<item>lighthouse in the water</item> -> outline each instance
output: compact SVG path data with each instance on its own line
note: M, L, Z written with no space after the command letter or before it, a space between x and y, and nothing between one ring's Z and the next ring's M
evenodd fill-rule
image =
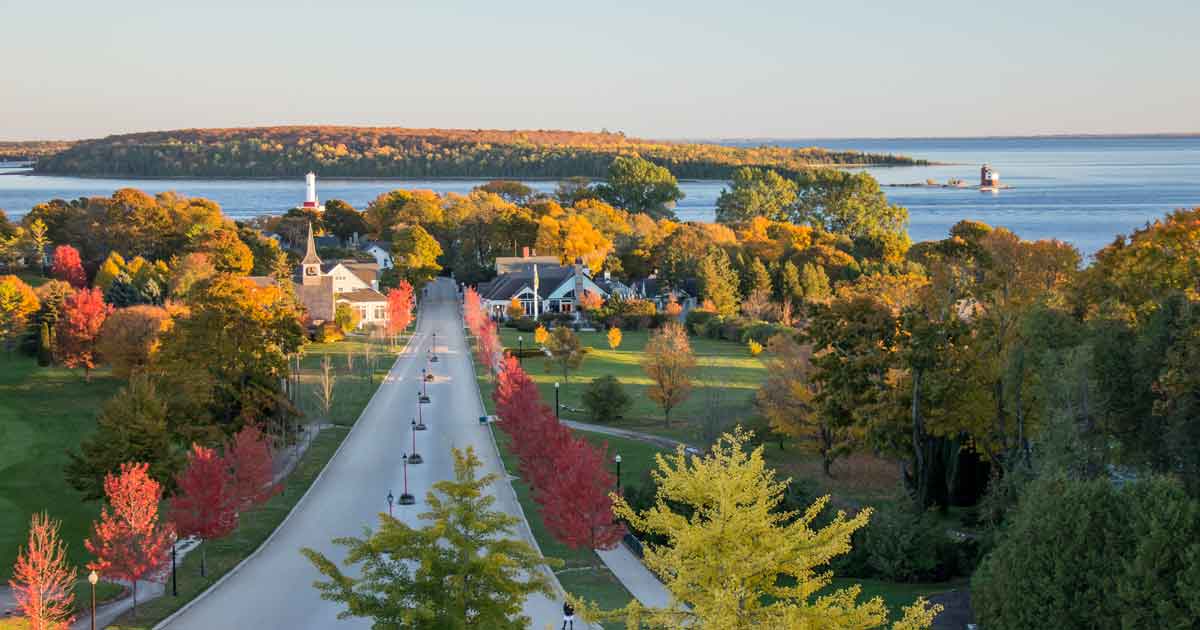
M313 209L319 212L324 212L324 206L318 203L316 191L316 174L310 171L306 176L306 193L305 200L302 207L305 209Z

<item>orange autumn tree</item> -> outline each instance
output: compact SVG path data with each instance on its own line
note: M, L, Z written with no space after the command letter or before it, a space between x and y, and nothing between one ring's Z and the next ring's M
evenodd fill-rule
M156 580L161 577L167 552L171 543L172 530L160 523L158 507L162 499L162 486L148 475L148 463L123 463L118 474L106 474L104 484L107 506L102 508L100 519L94 522L91 537L85 541L85 548L97 558L86 566L108 577L123 580L132 584L133 610L136 617L137 582L141 580Z
M74 619L72 613L74 597L73 589L77 575L75 568L69 566L66 559L66 546L59 538L58 534L61 523L53 520L45 513L32 515L27 547L19 550L12 578L9 582L16 603L31 630L57 630L67 628Z
M100 331L107 317L112 311L112 307L106 304L100 289L82 289L67 297L63 304L62 314L56 325L57 343L55 350L61 363L69 368L80 367L84 368L85 380L90 381L90 370L97 366L99 355L97 347Z
M664 421L669 426L670 412L687 399L692 389L691 373L697 365L686 333L682 325L675 322L669 322L653 334L645 349L645 357L642 364L643 369L651 381L647 394L664 410Z
M413 286L406 280L401 280L397 287L388 291L387 297L388 301L388 316L387 333L391 336L396 337L412 323L413 303Z

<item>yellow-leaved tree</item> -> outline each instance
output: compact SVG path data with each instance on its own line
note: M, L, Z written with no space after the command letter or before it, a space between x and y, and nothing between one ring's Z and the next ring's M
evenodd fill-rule
M620 346L622 339L622 331L616 326L610 328L607 334L607 340L611 350L615 350Z
M534 332L534 339L536 343L540 345L544 345L549 338L549 333L543 325L539 325Z
M669 608L645 608L636 601L621 609L602 612L595 604L576 600L577 608L587 620L622 620L631 628L685 628L823 630L867 630L887 627L888 611L881 597L859 602L860 586L828 591L833 576L826 563L850 550L851 534L866 525L872 511L867 507L851 517L840 511L827 526L813 530L812 523L825 508L829 497L822 497L802 513L778 510L788 481L775 479L775 472L764 465L762 445L747 454L745 448L751 434L739 428L722 436L704 457L688 455L681 447L671 456L656 455L657 469L651 472L658 485L656 504L639 515L620 496L614 495L614 513L639 530L665 536L671 544L646 546L645 564L662 580L672 599ZM904 611L903 619L892 625L893 630L917 630L929 627L941 607L919 599ZM672 510L668 503L691 506L695 513L690 519Z

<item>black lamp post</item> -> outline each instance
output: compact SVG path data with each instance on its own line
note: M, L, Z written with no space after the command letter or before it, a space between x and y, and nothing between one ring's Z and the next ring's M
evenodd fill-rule
M413 464L419 464L423 462L423 458L418 454L416 446L416 438L417 426L415 420L411 422L412 440L412 452L408 458L408 463Z
M519 365L523 365L523 336L519 335L518 338L519 347L518 356Z
M420 404L426 404L430 402L430 398L427 394L423 394L419 389L417 393L419 403L418 408L420 408Z
M393 514L393 509L394 497L390 489L386 499L388 505L389 515L390 518Z
M177 539L177 534L172 534L171 558L172 584L172 596L176 598L178 594L177 591L176 555Z
M622 458L619 453L615 455L614 459L616 466L616 488L618 493L620 493L621 485L620 479L621 477L621 466Z
M560 419L559 386L559 382L555 382L554 386L555 388L555 412L556 420Z
M98 573L94 570L89 573L88 580L91 586L91 630L96 630L96 604L95 589L99 579Z
M408 455L402 453L403 467L403 476L404 490L400 496L398 501L400 505L411 505L415 503L415 499L408 491L407 475Z

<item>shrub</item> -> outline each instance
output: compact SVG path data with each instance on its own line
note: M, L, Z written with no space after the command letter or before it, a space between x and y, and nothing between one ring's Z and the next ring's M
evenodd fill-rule
M330 343L338 341L345 338L339 327L334 322L327 322L313 330L313 341L320 343Z
M757 356L762 353L763 349L763 345L755 340L751 339L748 343L748 350L752 356Z
M611 374L592 380L585 389L582 396L582 402L592 422L605 423L618 419L628 410L632 401L617 379Z
M537 321L527 317L523 317L518 319L511 319L506 322L508 326L521 332L528 333L535 332L539 325Z
M707 336L705 333L708 323L717 317L715 313L697 309L693 309L686 314L685 321L685 325L691 334L698 336Z
M984 560L972 580L972 601L982 627L999 630L1037 627L1054 628L1191 628L1200 614L1200 565L1200 505L1172 481L1160 478L1139 479L1117 488L1110 479L1080 480L1051 477L1034 481L1023 490L1016 510L993 551Z

